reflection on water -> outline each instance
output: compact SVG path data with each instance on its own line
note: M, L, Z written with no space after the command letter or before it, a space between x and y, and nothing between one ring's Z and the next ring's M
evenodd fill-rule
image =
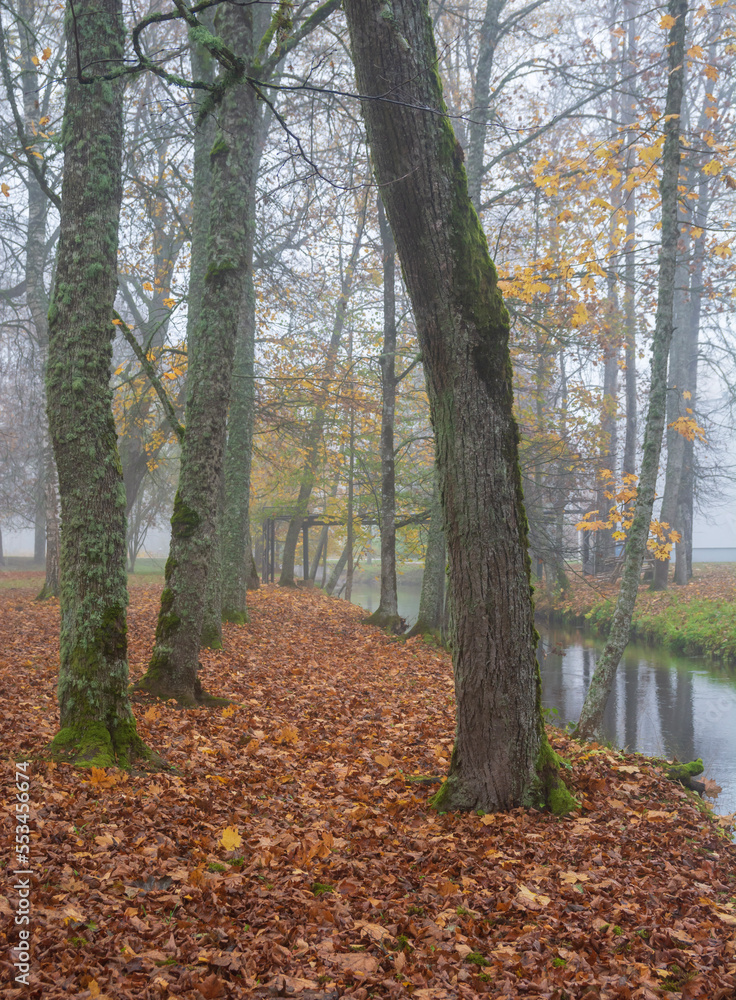
M620 665L604 719L606 736L614 745L647 754L688 761L701 757L706 767L705 775L717 781L723 790L716 803L718 813L736 811L736 671L697 659L678 658L647 647L629 646ZM585 694L603 644L584 636L582 632L568 633L541 628L540 657L544 706L559 710L555 721L562 725L579 717Z
M421 590L421 585L403 585L399 583L397 590L398 613L406 622L409 628L416 622L418 616ZM352 603L360 605L371 613L377 609L380 601L380 586L379 581L374 582L354 584L352 592Z
M605 713L606 736L614 745L633 751L684 761L702 758L706 768L705 775L716 780L723 790L716 803L717 813L736 812L736 671L696 658L680 658L647 647L629 646L617 672L616 682ZM589 682L604 644L585 635L579 630L570 633L538 627L541 634L540 651L544 706L559 711L553 720L561 725L578 720ZM411 625L417 620L421 587L400 585L398 589L399 614ZM379 583L357 584L353 590L353 602L372 612L377 608L380 597Z

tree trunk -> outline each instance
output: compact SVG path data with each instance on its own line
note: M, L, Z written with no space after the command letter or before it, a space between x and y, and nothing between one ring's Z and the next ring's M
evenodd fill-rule
M680 159L679 122L683 90L683 71L687 0L670 0L668 9L675 22L669 33L668 63L669 69L665 114L665 136L660 187L662 207L662 237L659 254L658 299L652 348L650 391L645 433L644 449L633 522L628 534L622 579L609 637L591 680L577 729L579 736L591 739L599 736L606 704L615 679L617 667L629 638L632 617L638 592L640 574L646 550L656 489L656 484L666 413L668 355L672 336L678 237L678 180Z
M348 561L349 545L347 542L336 564L331 571L330 576L324 589L329 596L332 596L342 574Z
M362 105L375 169L414 310L427 381L449 555L457 729L449 776L433 800L439 809L494 810L547 803L563 812L575 803L559 781L556 759L546 741L541 712L541 679L536 661L526 524L518 463L518 434L512 411L513 400L508 339L509 322L485 238L468 194L463 156L445 112L427 3L396 0L389 9L379 0L346 0L345 5L359 92L370 97L391 93L399 102L364 101Z
M487 125L491 118L490 81L499 31L499 21L501 12L507 0L488 0L478 41L478 55L473 88L473 104L468 125L468 148L467 161L468 193L477 213L480 214L485 145L489 132Z
M59 565L60 543L60 531L57 482L57 472L52 450L51 442L47 438L44 449L44 460L46 467L44 480L45 498L46 555L45 578L44 585L35 600L40 601L59 596L59 585L60 569Z
M247 591L252 559L249 506L254 412L255 408L254 365L255 319L255 293L250 275L242 307L242 318L235 355L234 374L236 380L228 423L228 438L225 465L225 497L222 539L223 567L222 620L243 624L248 621L247 604ZM251 209L255 217L255 203Z
M227 418L235 344L245 285L251 272L253 236L249 206L255 179L255 131L258 115L257 97L251 87L235 83L226 91L220 107L217 137L211 151L212 195L206 266L200 310L194 337L195 349L189 368L186 413L186 431L182 451L179 484L174 504L170 550L154 648L148 670L137 686L163 698L176 698L181 705L192 705L207 700L197 676L198 660L209 565L216 540L212 535L220 494ZM217 29L236 53L249 62L253 51L252 8L224 5L217 12Z
M352 293L355 269L358 262L365 224L367 205L366 197L360 216L350 256L342 277L341 290L336 309L331 337L327 352L321 397L318 401L306 436L305 447L305 460L302 472L299 492L296 502L294 515L289 523L285 541L279 586L295 586L294 572L295 554L301 531L303 518L307 513L312 490L317 480L317 471L327 408L327 396L330 381L334 375L338 351L344 328L349 300Z
M415 635L426 635L441 639L443 628L445 588L445 540L438 477L435 469L430 519L428 529L419 611L417 621L408 633L409 638Z
M26 247L26 299L33 323L40 352L46 365L49 337L48 321L49 299L46 289L44 275L47 257L46 230L49 200L30 169L26 179L28 194L28 217ZM38 476L38 508L34 546L34 560L40 562L46 559L46 578L37 600L59 596L59 540L57 474L45 414L41 434L41 452ZM31 123L39 119L38 101L39 85L37 68L33 61L36 47L33 26L36 20L36 11L32 0L21 0L18 7L20 52L24 124L29 135L32 130Z
M632 475L636 473L637 415L636 358L636 251L635 246L636 224L636 187L626 194L626 232L624 274L625 383L626 415L622 475ZM627 71L632 72L638 64L636 25L636 0L624 0L624 15L628 26L627 43ZM627 151L625 169L628 177L636 162L636 152L632 140ZM630 100L623 102L622 119L625 125L633 123L634 117Z
M381 441L380 445L382 478L381 487L381 594L378 609L366 619L366 623L388 629L397 634L403 630L404 624L398 613L397 598L395 509L396 505L395 486L394 429L396 394L395 362L396 352L395 245L379 194L378 203L378 217L382 243L383 264L384 334L381 358L382 414Z
M149 755L138 735L128 696L125 497L111 406L110 373L114 327L112 323L117 281L118 222L122 195L122 82L79 83L73 72L68 76L63 130L64 162L61 217L56 282L49 317L49 352L47 370L48 415L58 471L62 510L60 667L58 689L61 730L50 746L51 752L80 763L107 766ZM66 13L67 67L80 65L87 77L123 63L124 24L119 0L79 0Z
M666 409L666 429L665 434L667 458L664 487L659 517L659 521L667 524L671 530L679 527L676 522L687 440L672 426L679 418L687 416L687 411L691 410L689 396L691 389L687 375L689 368L688 352L690 336L689 311L689 270L687 258L687 237L677 268L675 282L675 295L673 315L673 333L668 366L668 391ZM670 572L670 558L655 562L652 584L652 590L664 590L668 587Z

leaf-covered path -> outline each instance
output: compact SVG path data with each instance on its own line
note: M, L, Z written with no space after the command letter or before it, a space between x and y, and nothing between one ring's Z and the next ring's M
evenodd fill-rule
M267 587L250 596L252 624L224 627L225 650L202 655L206 689L238 703L224 709L182 712L167 704L136 703L140 733L176 770L147 776L34 763L31 784L32 944L30 989L12 982L13 917L19 904L11 875L15 793L13 758L46 742L56 730L57 605L34 605L35 590L0 590L0 688L2 699L4 885L0 889L0 955L6 996L145 998L343 997L495 998L732 998L736 989L736 853L682 791L645 760L576 744L553 733L554 745L573 765L567 780L583 802L580 812L563 821L534 811L484 816L437 815L426 807L433 787L409 778L444 774L452 742L453 710L450 659L415 640L400 644L361 624L362 610L320 594ZM135 588L130 605L131 678L143 673L152 642L158 595L156 588Z

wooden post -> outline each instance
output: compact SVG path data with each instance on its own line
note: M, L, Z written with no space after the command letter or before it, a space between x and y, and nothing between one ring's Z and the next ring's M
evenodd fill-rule
M269 583L268 570L269 566L268 561L269 546L268 541L268 533L269 519L267 518L263 520L262 531L262 545L261 562L262 578L264 583Z
M275 547L276 533L275 529L276 521L273 517L270 521L270 581L271 583L275 582Z
M303 576L305 587L308 583L309 579L309 548L308 537L309 529L307 519L303 523Z

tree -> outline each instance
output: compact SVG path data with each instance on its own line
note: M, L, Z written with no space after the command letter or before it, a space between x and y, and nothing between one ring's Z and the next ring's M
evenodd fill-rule
M281 31L290 29L278 9L262 38L257 38L252 7L220 6L216 15L217 39L190 13L191 23L199 40L227 67L220 81L224 89L218 113L218 130L211 152L212 190L202 298L195 336L196 351L189 368L186 411L186 432L182 449L180 477L171 522L171 540L153 653L146 673L137 686L162 698L176 698L180 704L191 706L210 700L200 685L197 672L210 562L218 537L228 405L230 401L232 369L241 309L252 271L254 224L252 198L258 163L257 133L259 89L243 81L247 72L267 75L287 51L334 9L334 0L327 0L285 41ZM277 47L269 55L269 47L275 38Z
M53 751L79 762L106 766L150 755L138 735L128 696L125 492L117 448L109 385L113 333L113 307L117 286L118 225L122 192L122 83L97 78L112 65L123 63L124 30L120 0L77 0L66 19L68 77L64 121L64 172L57 274L49 316L47 391L49 424L58 470L62 514L60 607L61 613L59 699L61 729L50 746Z
M668 57L668 79L663 128L665 137L662 155L661 195L662 235L659 253L659 288L652 351L649 403L646 420L643 456L632 524L627 537L623 572L611 629L602 655L596 666L585 700L577 729L579 736L590 739L598 736L618 665L629 638L632 617L638 592L639 580L646 549L655 497L658 468L667 410L667 366L672 335L678 239L678 184L680 160L680 118L683 90L687 0L670 0L666 22L669 26Z
M345 6L358 85L377 178L413 305L428 386L449 555L457 729L449 776L433 801L443 809L507 809L518 805L547 803L562 812L574 803L558 778L557 761L547 743L541 715L541 683L536 658L526 528L518 463L517 430L513 416L507 316L483 232L469 197L462 152L446 116L436 65L437 58L427 4L398 0L389 9L378 0L347 0Z
M383 348L380 358L382 393L382 414L380 452L381 456L381 495L380 518L381 562L381 585L379 606L366 622L398 632L403 628L397 605L396 552L396 501L395 478L394 427L396 400L396 340L395 247L393 237L379 196L377 208L380 229L383 261L383 317L384 327Z

